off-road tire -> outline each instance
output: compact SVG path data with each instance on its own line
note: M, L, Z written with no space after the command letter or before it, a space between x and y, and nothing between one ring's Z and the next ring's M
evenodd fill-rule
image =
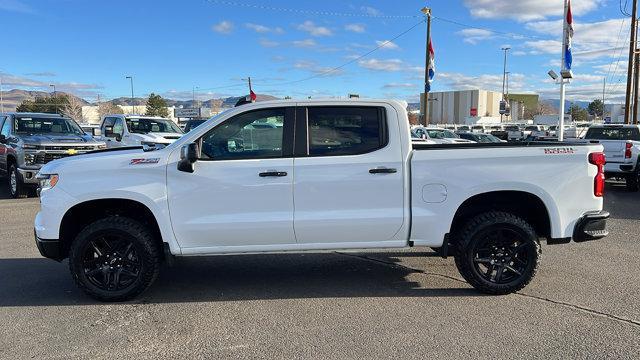
M7 180L7 184L10 195L14 198L24 198L28 196L29 190L24 183L20 174L17 170L15 164L10 164L9 169ZM16 183L15 186L15 192L12 183L12 177L14 177Z
M517 292L529 284L536 274L541 259L541 248L534 228L526 221L510 213L495 211L490 211L476 216L468 221L455 236L457 252L455 256L455 263L460 273L466 281L476 289L484 293L494 295L503 295ZM528 246L528 254L530 258L525 270L514 280L504 284L495 283L483 278L474 265L474 247L478 241L482 241L482 236L492 229L498 227L506 227L521 235L520 241Z
M71 245L69 255L69 267L71 275L77 285L83 292L100 301L109 302L125 301L136 297L150 287L157 277L160 271L161 253L151 231L144 225L130 218L117 216L112 216L95 221L83 229L76 237ZM138 277L126 288L119 290L104 290L91 283L85 274L83 259L86 257L85 252L92 242L108 234L113 234L126 237L132 244L136 252L136 256L139 260L140 266Z
M631 174L626 177L626 189L631 192L636 192L640 190L640 162L636 167L636 171L632 174Z

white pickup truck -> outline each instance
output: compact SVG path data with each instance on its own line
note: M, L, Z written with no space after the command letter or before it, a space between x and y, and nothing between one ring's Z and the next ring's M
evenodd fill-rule
M179 256L425 247L437 248L442 256L453 255L461 275L478 290L496 295L516 292L532 281L540 260L540 239L555 244L599 239L607 235L606 224L608 213L603 211L604 159L601 145L555 143L433 144L412 144L405 105L395 101L357 100L303 101L287 100L243 105L211 119L162 150L144 151L140 148L106 150L51 162L43 167L38 176L41 180L41 208L35 219L35 239L42 256L60 261L68 257L71 275L81 290L102 301L118 301L134 297L150 286L159 273L161 261Z
M100 126L100 135L98 138L106 143L108 148L133 146L158 147L163 147L174 142L183 135L183 131L171 120L158 117L135 115L131 115L114 114L104 116Z
M607 124L605 125L593 125L589 127L582 142L587 142L593 144L603 144L607 160L604 170L606 178L615 177L625 179L628 191L640 191L640 125Z

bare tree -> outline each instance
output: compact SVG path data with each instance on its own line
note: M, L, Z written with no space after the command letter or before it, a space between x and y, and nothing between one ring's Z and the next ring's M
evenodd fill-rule
M558 109L557 109L550 103L546 101L539 101L535 109L525 108L524 113L524 119L533 119L537 115L554 115L558 113Z
M64 105L61 110L62 114L75 120L81 122L84 120L82 112L82 108L83 104L77 97L73 96L68 96L67 104Z
M119 106L115 105L111 102L107 101L108 102L103 102L98 104L98 114L100 119L102 119L105 115L112 114L123 114L123 111Z

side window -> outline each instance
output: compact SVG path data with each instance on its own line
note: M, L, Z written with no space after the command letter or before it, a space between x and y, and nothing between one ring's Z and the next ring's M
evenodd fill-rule
M115 124L113 126L113 133L119 135L123 135L124 131L123 119L118 118L115 120Z
M0 131L0 134L5 135L3 136L8 137L10 136L11 128L10 130L11 121L9 121L9 118L6 118L6 120L2 125L2 127Z
M386 122L384 115L384 108L370 107L308 107L308 128L309 156L330 156L363 154L383 148L388 142Z
M201 155L203 159L218 160L230 160L276 158L284 156L283 148L285 108L275 108L241 114L227 120L213 129L202 137L202 148Z
M108 117L106 118L105 118L102 126L102 130L104 133L105 128L108 127L113 127L113 126L115 122L114 118Z

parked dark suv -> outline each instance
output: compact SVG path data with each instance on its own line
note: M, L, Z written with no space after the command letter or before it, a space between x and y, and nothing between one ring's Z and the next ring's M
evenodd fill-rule
M37 188L39 182L36 176L41 166L53 160L90 151L106 148L105 143L94 140L91 136L86 134L74 120L55 114L31 113L8 113L0 115L0 175L7 175L9 192L14 198L28 196L29 190Z

